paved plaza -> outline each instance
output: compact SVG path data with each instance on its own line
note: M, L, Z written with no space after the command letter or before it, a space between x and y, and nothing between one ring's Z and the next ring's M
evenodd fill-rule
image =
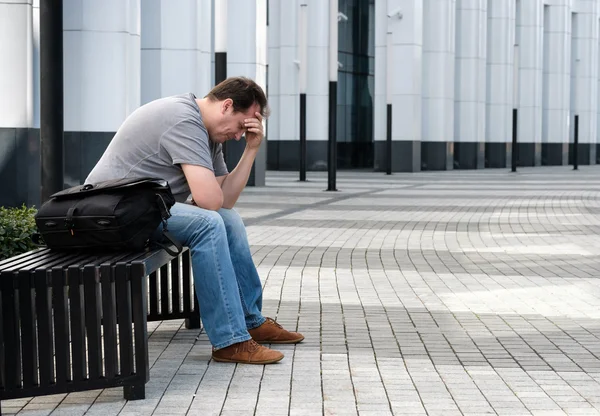
M600 166L582 166L578 172L569 167L520 168L516 175L507 169L495 170L410 173L389 175L370 172L338 172L337 192L326 192L327 174L309 172L309 182L300 183L296 172L268 172L266 187L246 189L237 206L246 223L255 261L264 284L264 314L307 336L303 344L279 347L286 357L278 364L267 366L225 364L210 361L211 347L203 331L185 329L181 320L149 323L151 374L144 401L125 402L120 388L1 402L3 414L34 415L293 415L541 415L600 415Z

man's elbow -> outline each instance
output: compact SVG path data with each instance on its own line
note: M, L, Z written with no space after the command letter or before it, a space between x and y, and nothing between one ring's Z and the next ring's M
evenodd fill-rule
M222 205L222 208L227 209L231 209L233 208L235 204L234 203L225 201Z
M208 210L217 211L221 209L222 208L222 204L216 203L210 203L203 207L204 208Z
M216 196L212 198L204 198L200 200L195 199L195 204L199 207L208 210L217 211L222 208L224 203L222 194L221 196Z

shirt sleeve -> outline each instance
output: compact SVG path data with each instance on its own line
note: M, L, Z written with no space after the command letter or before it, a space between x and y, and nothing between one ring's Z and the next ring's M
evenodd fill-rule
M227 175L229 172L226 164L224 160L222 149L222 144L220 143L216 145L216 147L213 159L214 172L216 177Z
M209 169L214 172L213 162L212 160L208 135L206 129L197 120L191 119L186 119L180 121L164 133L160 141L160 151L164 158L171 164L189 164L202 166Z

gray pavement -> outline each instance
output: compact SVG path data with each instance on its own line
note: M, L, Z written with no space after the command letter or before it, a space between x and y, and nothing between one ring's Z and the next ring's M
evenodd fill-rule
M307 183L297 182L297 173L268 172L266 188L247 188L237 206L246 221L254 258L264 283L264 312L289 328L303 332L307 338L301 345L280 347L287 357L279 364L267 366L232 365L210 361L210 344L202 331L184 329L182 320L150 323L151 373L145 401L125 402L119 389L3 401L3 413L25 415L371 415L600 415L600 187L600 167L585 166L574 172L568 167L519 169L517 175L505 170L434 172L387 175L369 172L338 173L338 192L326 192L326 173L309 173Z

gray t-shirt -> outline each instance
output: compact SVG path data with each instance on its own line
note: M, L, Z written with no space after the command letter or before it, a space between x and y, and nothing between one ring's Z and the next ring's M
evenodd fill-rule
M180 164L190 164L202 166L214 172L215 176L222 176L228 174L222 151L222 145L211 141L202 120L199 108L192 93L158 99L142 106L133 112L120 127L102 156L84 182L93 183L111 179L145 177L157 177L167 180L178 203L185 201L190 194L190 190Z

